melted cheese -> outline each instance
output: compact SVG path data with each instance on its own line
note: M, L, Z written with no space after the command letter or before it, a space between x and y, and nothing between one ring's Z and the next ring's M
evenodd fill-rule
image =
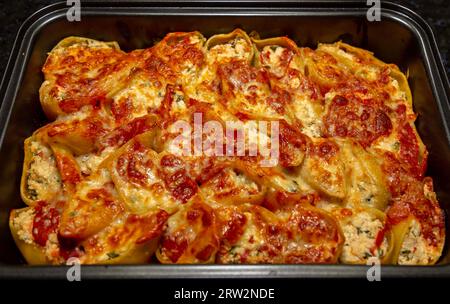
M226 263L234 264L243 262L240 260L245 256L245 263L253 264L268 260L268 256L267 252L260 250L266 243L266 240L260 228L255 225L254 215L249 212L244 213L246 219L246 223L243 229L243 233L237 242L235 242L225 255L221 256L221 262Z
M156 109L160 106L163 99L163 89L155 87L150 80L139 78L134 80L131 84L114 95L113 100L113 106L127 108L127 112L129 120L146 115L150 111Z
M396 66L380 62L370 52L341 43L320 44L317 49L298 48L288 38L254 39L239 29L231 33L214 36L207 40L198 32L169 34L153 47L128 53L121 51L116 43L106 43L78 37L65 38L51 51L43 68L45 79L39 92L43 110L53 122L36 132L28 145L21 190L25 201L32 206L39 199L54 205L60 200L61 218L57 234L75 240L76 250L86 249L81 258L83 263L143 263L149 261L157 246L156 257L163 263L335 263L363 263L372 255L384 260L391 249L391 237L386 237L379 248L372 250L377 234L383 227L388 203L402 200L390 184L388 155L399 162L399 179L423 183L422 176L412 176L406 169L405 150L400 150L399 135L405 119L414 131L402 135L412 137L411 154L415 153L413 143L418 142L420 158L425 160L426 151L413 127L414 114L406 78ZM436 216L433 223L435 243L433 247L422 234L423 223L413 222L402 241L398 263L403 264L434 264L442 250L445 234L443 220ZM215 132L211 130L202 134L202 156L192 153L194 117L199 111L203 114L203 126L213 121L222 127L230 127L229 122L239 123L236 131L245 132L244 155L214 155ZM46 246L37 247L32 234L34 212L32 208L17 214L12 223L15 239L34 247L51 263L64 263L56 232L49 233ZM271 143L273 132L262 132L255 123L277 121L282 129L279 138L279 160L266 167L259 161L268 159L261 151L261 144ZM401 187L409 204L426 199L438 208L431 184L424 194L414 192L414 187ZM183 134L187 139L188 151L177 141L180 131L175 128L181 120L191 127ZM241 230L230 223L235 210L246 218ZM60 183L76 170L76 182ZM232 243L225 235L226 228L238 236ZM62 156L75 159L76 163L65 164ZM353 216L344 216L336 211L345 209ZM250 155L250 147L257 147L256 155ZM57 163L53 155L58 150L61 155ZM228 143L225 138L217 150ZM147 233L154 231L149 240Z

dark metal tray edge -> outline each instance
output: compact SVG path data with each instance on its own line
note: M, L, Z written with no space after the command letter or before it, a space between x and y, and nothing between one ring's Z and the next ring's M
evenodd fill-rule
M84 280L109 279L200 279L281 279L285 278L308 279L338 278L349 279L366 279L371 266L357 265L159 265L154 264L150 265L80 265L80 277ZM436 266L381 266L380 273L380 279L450 278L450 267L446 264ZM0 268L0 278L17 279L65 279L70 266L6 266Z

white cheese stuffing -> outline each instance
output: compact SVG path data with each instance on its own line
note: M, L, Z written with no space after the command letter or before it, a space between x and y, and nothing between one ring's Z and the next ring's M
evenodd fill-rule
M341 226L345 237L345 241L341 256L340 258L343 263L364 263L364 261L373 256L381 258L385 255L388 249L388 243L386 239L383 242L380 247L373 254L372 249L375 245L375 240L379 231L385 226L380 220L375 218L368 213L363 211L356 214L351 218L349 222L341 222Z
M49 199L47 196L59 192L62 188L60 175L56 166L56 162L50 148L36 141L32 141L30 145L31 159L26 179L27 194L32 200Z
M435 255L440 253L429 249L426 241L422 235L420 223L415 220L413 220L403 241L398 260L398 264L403 265L427 265L435 259Z
M18 238L28 244L33 244L33 240L34 240L32 233L33 225L33 221L35 213L33 208L26 208L28 209L22 211L16 212L16 216L13 219L13 225L15 228L17 232Z
M307 136L317 138L322 136L323 122L321 118L321 114L315 109L311 101L304 97L299 97L293 102L294 111L296 118L302 122L302 133L306 134Z
M48 239L44 249L45 255L46 256L48 260L56 262L58 260L59 256L59 243L57 235L57 233L50 233L48 237Z
M224 61L232 58L247 59L248 56L251 49L251 47L246 40L240 37L238 37L226 43L216 45L211 48L208 53L208 62L220 61Z
M234 183L237 187L243 187L246 192L250 193L254 193L258 192L259 188L257 183L250 179L244 174L239 174L233 170L230 170L230 176Z
M281 60L283 53L286 49L284 47L273 45L269 46L265 46L263 49L262 53L264 57L264 66L269 69L272 73L278 77L280 77L284 74L285 70L285 68Z

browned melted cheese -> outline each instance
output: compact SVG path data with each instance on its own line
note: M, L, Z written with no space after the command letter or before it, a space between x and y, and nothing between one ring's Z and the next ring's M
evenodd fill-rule
M206 40L199 32L171 33L151 48L125 53L116 44L75 37L64 38L49 54L43 68L45 80L40 89L41 104L51 122L35 132L25 143L25 157L21 194L28 207L11 212L10 225L15 241L30 264L63 263L70 257L78 257L83 264L149 263L154 255L160 263L362 263L376 256L384 263L417 264L434 264L440 256L445 238L444 217L433 190L431 178L425 176L427 152L415 129L411 95L406 78L396 66L380 62L370 52L341 43L320 44L316 50L298 47L288 38L256 39L239 30L227 34L214 36ZM251 121L279 121L279 161L275 167L261 167L258 162L265 156L210 156L206 155L178 156L173 142L179 133L172 126L181 119L193 126L194 113L203 113L203 123L214 120L223 126L228 122L240 122L245 127ZM245 140L249 143L264 135L256 133Z

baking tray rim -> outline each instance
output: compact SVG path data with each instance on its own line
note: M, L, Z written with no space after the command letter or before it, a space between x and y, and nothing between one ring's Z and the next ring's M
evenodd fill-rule
M288 265L284 264L264 265L169 265L149 264L147 265L80 265L80 275L82 280L113 279L238 279L282 279L286 278L307 279L339 278L348 279L366 279L371 266L361 265L341 265L337 264L325 265ZM41 280L46 279L66 279L68 271L71 266L38 266L22 265L20 266L0 266L0 278ZM421 266L398 266L382 265L379 272L382 280L387 279L442 278L450 278L449 265Z
M147 265L82 265L83 279L162 278L322 278L338 277L343 278L366 278L366 273L370 266L337 264L333 265L165 265L149 264ZM191 1L177 0L172 2L148 1L133 1L129 2L113 1L116 6L106 8L101 6L110 3L100 1L83 3L84 15L137 15L129 9L139 8L139 15L159 15L170 14L179 15L206 14L211 15L211 11L205 11L205 4L207 9L214 10L217 15L227 15L234 16L238 13L243 16L264 15L275 15L280 12L290 16L321 16L359 16L368 9L361 1L344 1L344 10L337 1L262 1L254 8L255 2L251 1L236 2L236 6L230 6L226 1L211 1L197 0ZM0 110L0 149L2 145L11 113L36 34L48 23L65 16L68 7L64 1L47 6L37 11L24 21L17 34L0 87L0 95L3 99ZM390 2L382 2L382 17L399 22L412 31L420 41L426 71L444 126L448 144L450 144L450 127L449 82L438 49L434 33L426 21L416 13L402 5ZM66 278L68 266L40 266L0 264L0 278L23 279L59 279ZM383 278L445 277L450 279L450 263L430 266L406 266L382 265L381 272ZM324 5L319 13L315 10L319 5ZM301 3L301 7L294 6ZM335 10L329 11L333 6ZM201 7L195 6L201 3ZM145 8L146 12L141 11Z

